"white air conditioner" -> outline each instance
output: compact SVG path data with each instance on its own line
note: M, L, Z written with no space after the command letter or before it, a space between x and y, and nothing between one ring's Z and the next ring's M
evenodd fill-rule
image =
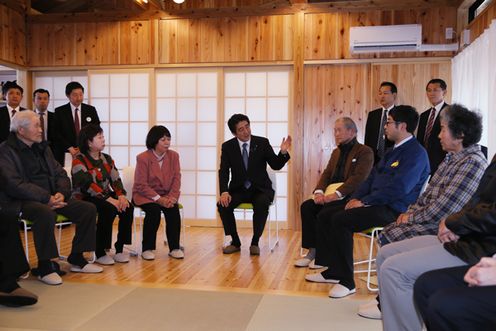
M422 43L422 26L419 24L409 24L405 25L372 26L358 27L351 27L349 39L350 41L350 52L353 53L390 52L407 51L419 51Z

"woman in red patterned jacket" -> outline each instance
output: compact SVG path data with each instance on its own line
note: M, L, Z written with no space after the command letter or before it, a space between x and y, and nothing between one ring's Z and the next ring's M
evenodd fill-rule
M82 194L82 199L94 203L97 209L98 215L96 234L96 263L104 265L112 265L116 262L125 263L129 261L129 254L123 252L123 244L131 244L133 214L134 208L127 199L119 173L111 156L102 152L105 147L105 140L102 128L96 125L88 125L81 129L79 137L79 146L80 152L72 162L72 179L74 189ZM106 253L111 247L113 222L117 214L119 219L117 240L114 245L116 254L112 257Z

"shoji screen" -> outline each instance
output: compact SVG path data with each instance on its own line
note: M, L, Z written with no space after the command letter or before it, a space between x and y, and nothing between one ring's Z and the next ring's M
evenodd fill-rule
M146 71L137 71L127 72L123 69L116 72L91 71L89 75L90 95L90 104L97 108L106 139L106 150L113 158L118 168L123 168L129 165L135 165L136 155L145 150L146 135L149 129L150 73Z
M156 123L166 126L171 132L173 148L179 153L182 173L181 200L184 206L185 218L203 220L215 222L217 216L216 211L217 189L217 175L218 159L217 150L218 138L217 134L218 102L218 71L164 71L156 73Z

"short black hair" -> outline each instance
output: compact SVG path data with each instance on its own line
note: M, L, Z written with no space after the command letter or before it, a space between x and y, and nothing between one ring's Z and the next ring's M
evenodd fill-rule
M446 91L447 87L447 85L445 81L439 78L436 78L432 79L427 83L426 88L427 90L428 85L431 84L439 84L443 91Z
M2 89L2 93L4 97L5 97L10 89L17 89L21 91L21 94L23 94L23 89L22 87L18 85L16 81L7 81L3 84Z
M243 114L235 114L231 116L227 123L230 130L233 134L236 134L236 128L237 124L243 121L247 121L249 125L250 124L250 120L249 120L248 116L247 116Z
M81 153L86 154L89 150L89 146L88 141L93 141L94 137L101 133L103 133L103 129L98 125L94 124L90 124L85 126L80 130L78 141L78 143L79 149Z
M397 88L395 84L391 82L385 81L381 83L380 88L384 86L386 86L390 87L391 92L396 94L397 92Z
M456 139L462 139L463 147L468 147L478 143L481 139L483 128L481 115L477 111L472 111L460 104L453 104L441 111L441 119L447 122L450 133Z
M146 145L147 149L154 149L158 143L161 138L166 137L171 138L171 135L169 130L164 126L160 125L156 125L151 128L148 133L146 139Z
M419 115L415 108L411 106L407 105L398 105L391 109L388 115L391 116L394 121L400 123L406 123L408 132L413 134L418 124Z
M33 98L35 98L36 94L39 93L45 93L49 96L47 97L50 97L50 95L49 91L45 89L39 88L40 89L36 89L33 93Z
M72 92L73 90L77 89L81 89L84 94L84 88L79 82L73 81L66 85L65 92L66 96L69 96Z

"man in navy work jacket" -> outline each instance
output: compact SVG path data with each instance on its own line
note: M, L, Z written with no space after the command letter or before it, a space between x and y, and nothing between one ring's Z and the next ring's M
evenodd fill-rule
M385 130L388 139L394 142L393 148L387 151L385 155L373 169L366 181L357 189L343 211L336 213L329 221L323 232L319 233L324 241L329 252L329 268L322 273L308 274L305 278L309 281L331 283L337 284L329 291L329 296L333 298L340 298L355 293L355 286L353 276L353 233L362 231L377 226L383 226L395 220L400 213L404 212L411 203L415 202L430 172L428 156L425 150L413 135L418 123L419 115L412 106L401 105L394 108L389 112Z

